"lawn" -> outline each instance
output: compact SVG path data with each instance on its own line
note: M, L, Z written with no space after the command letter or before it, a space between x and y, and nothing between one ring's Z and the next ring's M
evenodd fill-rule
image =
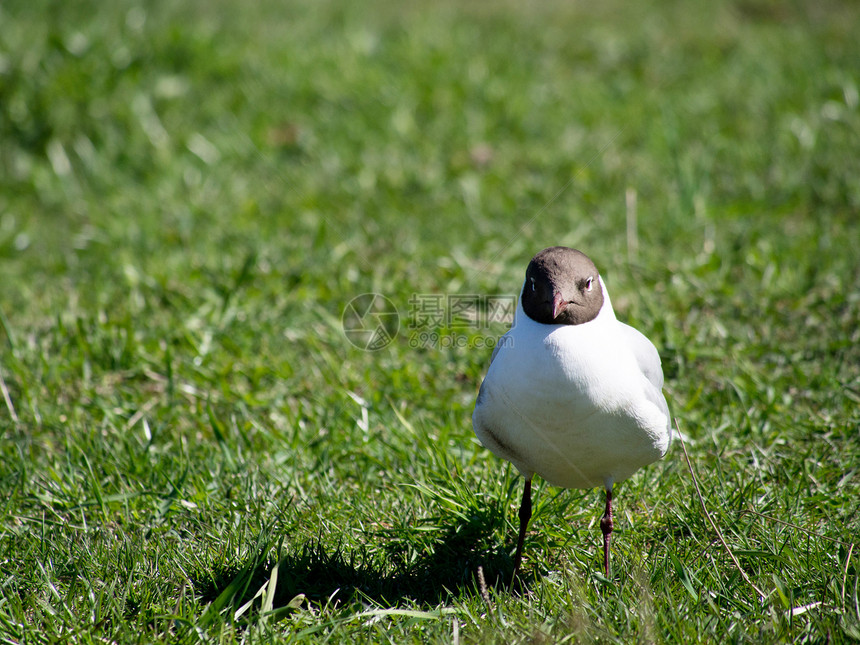
M860 64L860 6L849 0L642 2L404 2L325 0L239 2L12 2L0 11L0 643L281 643L846 642L860 639ZM607 283L619 318L643 330L661 351L670 406L684 437L665 457L616 487L612 576L601 572L602 491L559 490L538 481L521 588L508 591L522 478L476 442L470 421L475 395L531 255L556 243L580 248L594 259ZM371 338L361 332L378 319L391 336Z

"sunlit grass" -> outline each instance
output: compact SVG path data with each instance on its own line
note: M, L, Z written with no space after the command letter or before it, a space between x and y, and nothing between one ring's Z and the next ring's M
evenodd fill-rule
M851 2L781 3L748 0L731 3L492 3L407 5L319 2L2 5L0 19L0 628L4 642L493 642L841 642L860 639L857 560L860 402L860 186L859 11ZM702 490L701 502L680 448L618 486L612 581L600 574L600 491L561 491L538 482L521 594L507 592L521 478L477 443L469 421L476 391L503 323L450 317L454 301L515 295L530 255L549 244L575 245L593 257L609 285L618 316L642 329L662 351L667 394ZM340 323L346 303L362 293L384 293L401 316L394 342L372 353L350 345Z

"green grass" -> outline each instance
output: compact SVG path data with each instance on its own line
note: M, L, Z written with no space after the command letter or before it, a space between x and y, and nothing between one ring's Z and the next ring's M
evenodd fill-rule
M528 642L843 642L860 639L860 470L860 40L860 9L851 1L530 3L164 2L3 3L0 14L0 642ZM612 581L600 575L600 491L563 491L540 484L526 548L524 590L507 592L521 478L479 445L471 432L470 413L490 352L480 344L505 332L505 325L410 327L410 297L515 294L531 254L552 243L578 247L595 259L610 287L618 316L643 330L662 351L669 403L685 435L706 508L750 582L738 571L704 513L678 442L666 458L618 486ZM369 353L349 345L340 321L349 299L368 291L385 294L400 311L400 332L388 347ZM626 233L635 200L636 235Z

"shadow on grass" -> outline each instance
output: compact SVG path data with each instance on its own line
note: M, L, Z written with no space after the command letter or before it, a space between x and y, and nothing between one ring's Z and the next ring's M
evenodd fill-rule
M494 527L503 520L491 512L459 521L454 525L440 528L416 527L385 531L378 536L385 565L379 565L367 549L347 550L342 547L329 550L319 541L308 541L300 545L284 545L286 553L279 560L271 554L272 544L266 545L258 557L247 563L212 572L204 580L194 581L202 601L238 607L248 601L270 579L273 568L278 563L278 574L273 608L284 607L300 593L316 603L345 603L357 597L394 607L406 600L433 607L445 600L478 590L477 573L481 567L487 587L506 588L513 570L512 559L494 537ZM225 592L232 596L228 601Z

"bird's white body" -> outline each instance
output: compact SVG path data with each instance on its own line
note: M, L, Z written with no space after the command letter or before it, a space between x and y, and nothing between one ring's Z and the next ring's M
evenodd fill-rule
M668 449L671 433L668 407L662 393L663 376L659 356L653 344L639 332L616 319L605 287L600 279L605 301L598 315L589 322L573 325L537 323L524 313L520 298L513 326L499 342L478 397L472 423L479 440L497 456L511 461L528 480L536 473L552 485L570 488L612 487L612 483L626 479L638 469L661 458Z

